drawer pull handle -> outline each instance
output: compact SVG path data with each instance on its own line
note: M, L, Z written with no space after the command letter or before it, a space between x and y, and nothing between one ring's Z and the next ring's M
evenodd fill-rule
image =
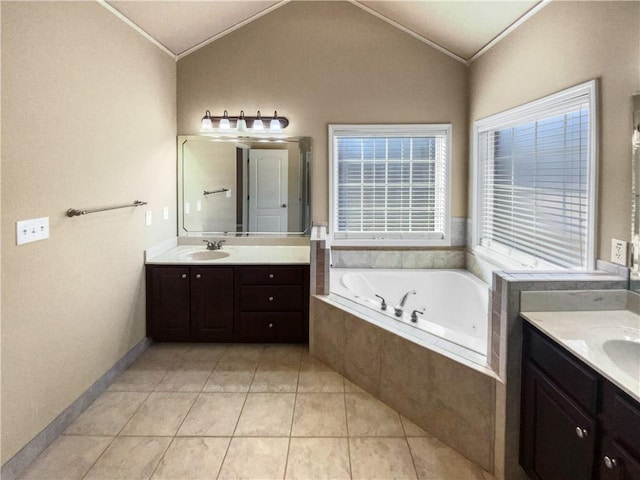
M187 274L185 273L184 272L181 276L182 279L186 279L187 278Z
M196 274L196 278L199 279L201 278L201 274Z
M585 429L578 426L578 427L575 428L576 436L577 434L578 438L583 439L587 437L588 435L588 431Z
M268 326L269 328L273 328L274 324L273 323L269 323Z
M273 279L275 275L272 273L270 273L269 276L270 279Z
M270 302L274 301L274 297L273 296L269 296L271 297L268 297L268 299Z
M617 468L618 464L617 460L608 456L605 455L603 459L605 464L606 468L612 470L616 468Z

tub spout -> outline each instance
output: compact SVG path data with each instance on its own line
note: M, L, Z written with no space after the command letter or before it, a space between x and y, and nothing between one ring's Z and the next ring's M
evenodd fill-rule
M382 296L375 294L375 296L381 299L381 310L385 310L387 309L387 305L385 300Z
M404 294L394 308L395 315L398 317L402 317L403 313L403 309L409 295L416 294L416 290L409 290Z

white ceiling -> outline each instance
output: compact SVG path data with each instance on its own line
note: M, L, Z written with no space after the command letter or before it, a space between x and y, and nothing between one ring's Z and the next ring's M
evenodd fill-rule
M507 0L497 1L475 0L383 0L353 0L352 3L461 61L466 63L497 39L545 4L539 0ZM263 0L189 0L175 1L153 0L108 0L107 5L115 9L120 16L132 23L175 56L181 57L262 16L285 4L288 0L273 1Z

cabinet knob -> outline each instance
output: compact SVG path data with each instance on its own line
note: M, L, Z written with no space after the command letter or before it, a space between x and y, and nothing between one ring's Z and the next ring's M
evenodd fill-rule
M617 468L618 464L617 460L608 456L605 455L603 459L604 463L606 467L607 468L611 470Z
M272 273L270 273L269 276L270 279L273 279L275 275Z
M269 296L271 297L268 297L268 299L270 302L274 301L274 297L273 296Z
M186 279L187 278L187 274L185 273L184 272L181 276L182 279Z
M197 273L199 274L196 274L196 278L199 279L201 278L201 274Z
M268 326L269 328L273 328L274 324L273 323L269 323Z
M581 427L577 426L575 429L576 435L581 439L586 438L588 435L588 431L585 429Z

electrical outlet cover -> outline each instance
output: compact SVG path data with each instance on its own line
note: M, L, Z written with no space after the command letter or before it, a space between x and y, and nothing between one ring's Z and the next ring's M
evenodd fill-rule
M627 266L628 252L628 243L625 241L616 239L612 239L611 250L611 260L612 262L620 265Z

